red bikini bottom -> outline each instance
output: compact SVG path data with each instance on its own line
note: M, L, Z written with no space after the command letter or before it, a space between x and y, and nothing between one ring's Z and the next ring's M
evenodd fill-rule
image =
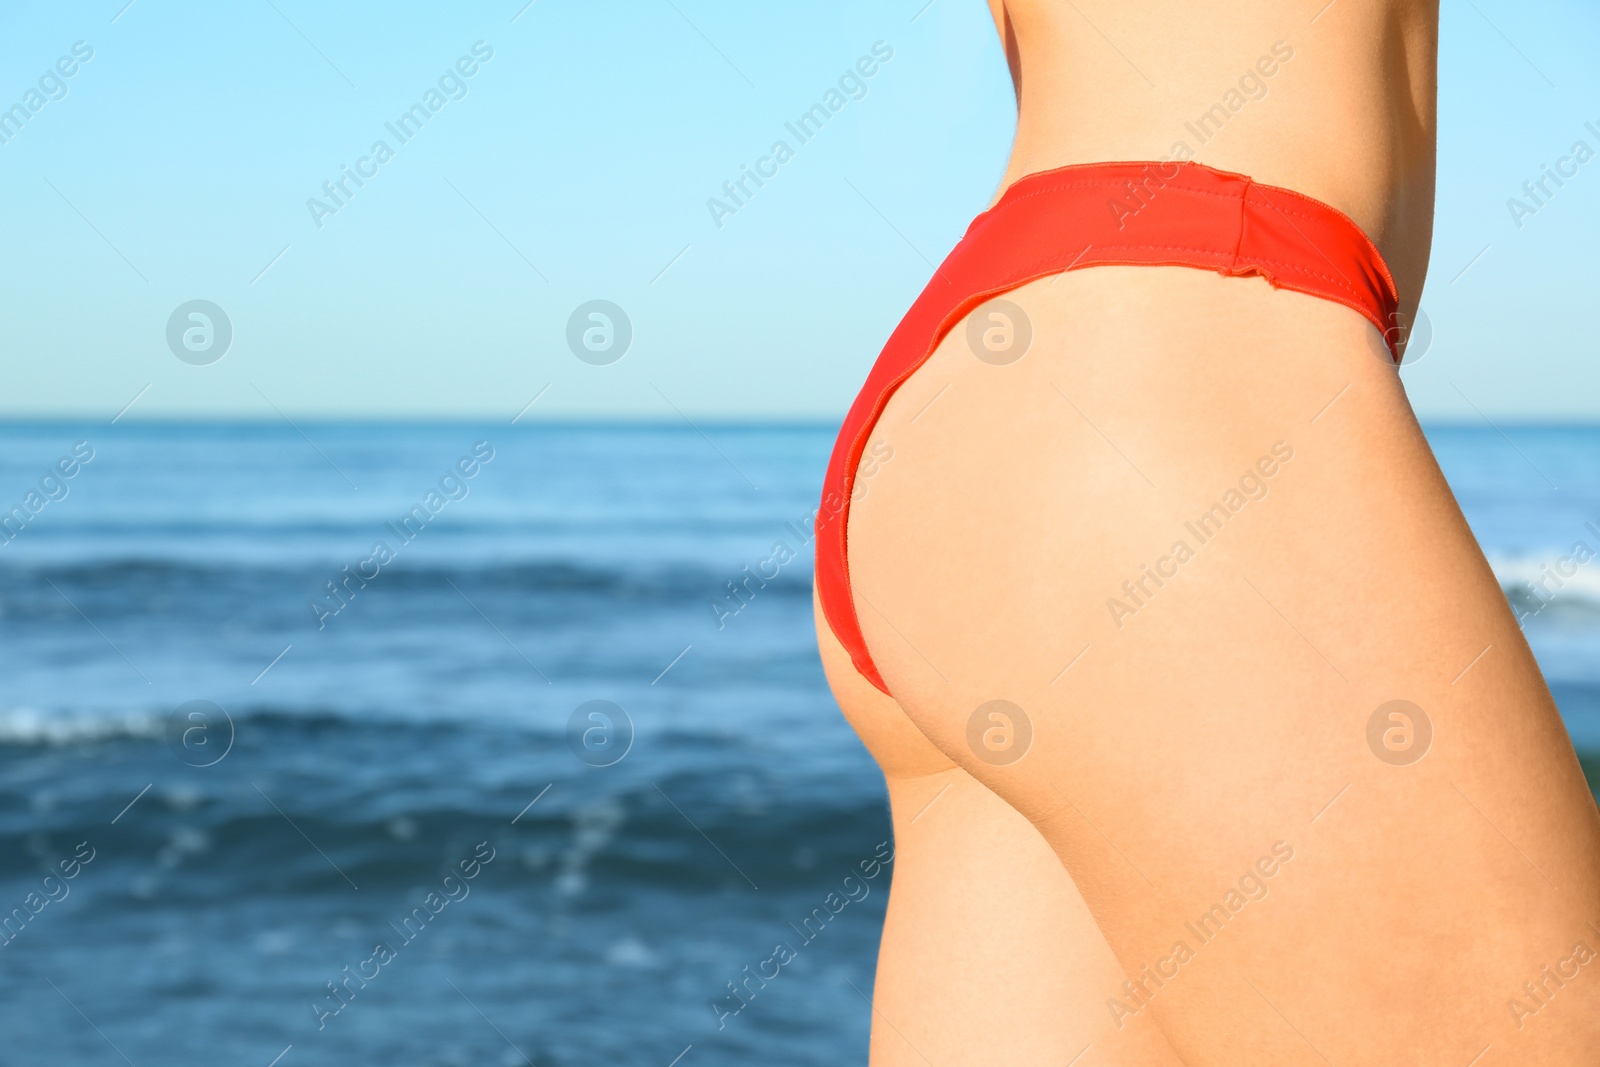
M994 206L977 217L891 335L845 419L828 465L816 525L816 581L825 618L861 673L882 691L888 691L866 648L851 592L846 554L846 527L855 473L872 430L892 394L928 358L950 329L985 301L1028 282L1068 270L1101 265L1187 266L1231 276L1260 275L1272 285L1340 303L1362 314L1377 327L1398 359L1397 291L1375 245L1346 214L1301 194L1191 162L1085 164L1034 174L1014 182Z

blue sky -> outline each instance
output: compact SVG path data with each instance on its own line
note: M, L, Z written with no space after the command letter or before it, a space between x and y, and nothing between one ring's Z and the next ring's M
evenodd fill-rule
M974 0L720 4L708 0L423 4L102 0L0 7L0 109L45 82L50 98L0 145L0 189L6 212L3 416L112 416L138 396L127 417L511 416L536 396L541 417L839 418L896 319L993 190L1003 168L1013 122L1009 81L983 5ZM1439 204L1433 265L1424 300L1435 340L1405 379L1423 417L1586 418L1600 416L1594 253L1600 245L1600 157L1588 163L1518 228L1505 202L1583 139L1599 151L1600 12L1576 1L1444 0ZM787 160L719 228L706 201L764 157L793 121L880 42L893 50L829 124ZM573 309L598 298L626 309L634 334L625 358L602 366L576 359L565 338ZM214 301L232 321L233 342L221 361L198 366L173 357L167 319L193 299ZM438 109L404 144L385 128L443 80ZM357 165L371 175L317 221L306 202ZM94 55L57 83L50 73L80 40ZM380 138L394 150L380 166L369 155Z

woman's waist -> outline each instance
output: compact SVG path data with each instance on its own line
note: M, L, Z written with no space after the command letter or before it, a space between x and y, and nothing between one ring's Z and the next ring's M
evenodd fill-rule
M1058 139L1019 139L994 203L1002 203L1013 187L1047 173L1111 162L1151 163L1146 176L1133 178L1120 209L1115 195L1107 199L1106 211L1139 212L1147 194L1177 162L1195 162L1223 172L1241 175L1260 185L1291 191L1340 211L1374 244L1392 271L1404 303L1419 298L1432 235L1434 200L1434 173L1431 158L1425 166L1405 163L1379 147L1347 144L1342 153L1289 136L1266 144L1240 140L1228 145L1177 136L1161 148L1161 133L1140 137L1126 127L1107 137L1086 137L1080 133Z
M1001 190L1026 175L1070 165L1113 160L1192 160L1302 193L1348 214L1391 261L1407 296L1420 290L1433 216L1436 20L1427 3L1343 0L1312 23L1315 12L1246 1L1226 13L1198 8L1151 20L1141 15L1141 4L1087 6L1081 15L1053 4L1010 3L1016 24L1021 67L1017 137Z

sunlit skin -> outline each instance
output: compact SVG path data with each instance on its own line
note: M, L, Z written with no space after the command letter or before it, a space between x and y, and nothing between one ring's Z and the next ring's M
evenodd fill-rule
M1357 313L1325 300L1186 268L1100 267L1043 279L1006 295L1032 319L1032 348L1006 367L974 359L959 325L889 403L868 444L893 447L848 516L850 572L867 646L895 698L871 687L821 622L818 641L835 695L887 777L898 853L875 993L872 1064L1153 1065L1590 1065L1600 1047L1600 817L1533 655L1429 450L1380 335ZM1005 181L1070 163L1171 158L1182 141L1197 161L1305 193L1348 213L1382 250L1409 316L1420 300L1432 232L1437 4L1367 0L1177 4L1122 0L1016 0L991 6L1019 88L1019 130ZM1018 704L1035 732L1026 756L1004 767L978 758L966 740L972 710L995 698ZM1128 591L1218 499L1270 456L1273 475L1250 482L1252 500L1166 579ZM1395 699L1420 707L1433 736L1412 755L1416 722L1385 719L1371 741L1373 715ZM1246 102L1200 140L1187 127L1234 91ZM1190 928L1231 893L1240 906L1207 937ZM1391 740L1411 762L1381 757Z

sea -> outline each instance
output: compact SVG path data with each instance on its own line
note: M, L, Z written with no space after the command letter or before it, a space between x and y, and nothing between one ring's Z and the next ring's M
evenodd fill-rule
M865 1063L876 944L893 863L883 780L831 703L811 632L809 520L834 430L829 425L224 423L0 424L0 1067L49 1064L280 1067L363 1064L696 1067ZM1600 762L1600 426L1435 425L1428 436L1534 647L1593 781Z

